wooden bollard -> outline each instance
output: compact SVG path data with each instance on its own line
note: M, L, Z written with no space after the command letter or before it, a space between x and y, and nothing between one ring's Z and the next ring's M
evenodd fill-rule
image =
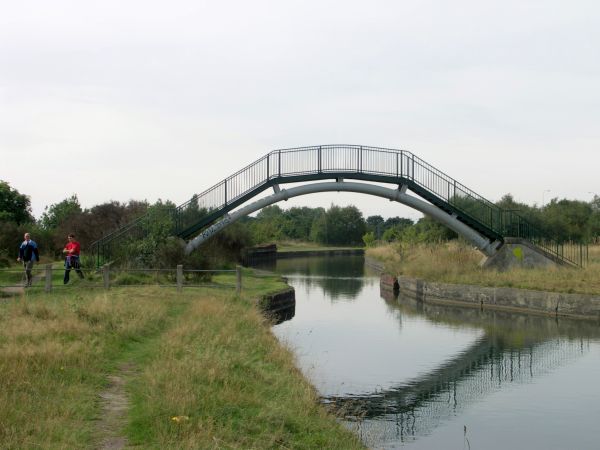
M182 292L183 286L183 265L177 265L176 279L177 281L177 290L178 292Z

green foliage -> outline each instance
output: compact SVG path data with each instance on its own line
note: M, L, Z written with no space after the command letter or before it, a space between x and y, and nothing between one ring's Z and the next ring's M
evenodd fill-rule
M222 230L204 244L200 249L189 256L193 258L195 253L202 255L202 259L198 261L210 268L233 268L234 263L241 261L242 255L242 250L253 245L252 235L243 223L236 222Z
M158 250L167 240L172 235L172 231L174 227L173 214L175 207L173 203L168 201L164 202L159 199L156 203L148 208L146 218L141 222L142 234L141 239L131 242L127 247L128 254L134 258L127 259L135 261L140 265L144 267L155 267L161 264L157 259L159 255Z
M367 217L366 222L367 230L373 233L377 239L381 238L381 234L383 233L384 221L383 217L379 215L375 215Z
M198 201L198 196L194 195L190 201L183 208L177 212L177 219L179 222L179 229L183 230L196 224L204 217L210 212L205 208L200 208Z
M283 210L277 205L272 205L262 209L255 218L247 218L246 223L252 236L253 241L260 243L265 243L284 240L290 240L309 241L311 229L315 218L324 213L324 208L293 207L288 210Z
M374 247L376 244L376 240L374 232L371 231L366 233L363 237L363 241L366 247Z
M313 223L311 231L311 236L314 241L321 244L332 245L358 245L363 242L362 238L366 231L366 223L361 213L355 206L341 207L333 205L325 213L320 215Z
M495 205L505 211L511 211L516 213L536 228L540 230L544 230L544 221L542 215L542 210L534 206L530 206L520 202L515 201L511 194L506 194Z
M3 256L9 260L15 260L18 254L17 248L22 241L23 233L21 227L14 222L6 221L0 221L0 256Z
M15 189L14 189L6 182L0 179L0 221L7 222L13 222L18 225L35 222L31 210L30 200L28 196L20 193Z
M407 228L412 227L414 223L411 219L407 219L395 218L400 220L394 221L390 221L391 226L387 227L382 236L382 240L389 242L401 240L404 233Z
M592 223L589 222L593 211L590 204L580 201L568 200L564 199L559 201L555 198L550 201L543 209L544 227L549 235L553 236L557 241L577 241L588 240L592 237L591 232Z
M76 194L73 194L72 196L60 202L45 208L45 210L40 219L40 224L43 229L48 230L53 230L68 221L75 216L81 213L82 209Z

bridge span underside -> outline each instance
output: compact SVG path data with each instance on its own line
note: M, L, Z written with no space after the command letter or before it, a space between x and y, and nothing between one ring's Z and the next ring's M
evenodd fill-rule
M459 220L456 215L452 215L433 205L406 193L407 188L406 184L396 190L378 185L364 183L339 181L332 182L312 183L286 189L280 189L278 184L274 186L274 194L268 196L240 208L229 214L225 215L223 219L207 228L186 244L186 254L191 253L207 240L227 226L243 217L275 203L299 196L325 192L351 192L377 196L401 203L434 218L466 239L487 256L493 256L502 242L490 240Z

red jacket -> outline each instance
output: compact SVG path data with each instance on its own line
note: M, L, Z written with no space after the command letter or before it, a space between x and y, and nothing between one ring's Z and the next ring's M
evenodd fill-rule
M79 256L80 254L80 246L79 242L75 241L70 241L72 242L67 243L64 249L67 251L66 254L68 256Z

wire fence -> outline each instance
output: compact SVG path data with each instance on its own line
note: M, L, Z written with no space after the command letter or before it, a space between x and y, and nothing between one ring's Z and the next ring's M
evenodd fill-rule
M69 274L69 280L65 284L65 269L47 264L34 266L31 272L32 278L31 286L27 286L27 279L24 269L0 269L0 293L8 295L26 290L36 292L50 292L67 288L74 284L84 288L98 288L107 290L116 287L128 287L126 288L155 286L166 287L173 287L180 291L186 287L203 287L231 289L240 295L242 288L242 271L240 265L233 269L186 269L181 265L171 269L138 268L134 269L118 268L105 265L98 269L92 269L80 268L81 275L73 268Z

